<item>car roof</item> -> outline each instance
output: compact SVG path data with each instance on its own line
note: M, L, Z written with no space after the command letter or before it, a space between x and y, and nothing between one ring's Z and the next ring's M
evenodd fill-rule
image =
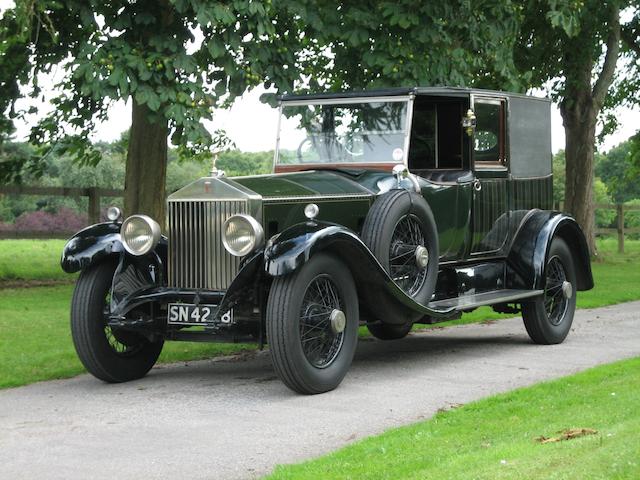
M288 94L280 96L279 99L284 102L291 101L355 98L382 97L410 95L464 97L471 95L484 95L514 97L539 100L543 101L550 102L550 99L545 97L537 97L520 93L460 87L440 86L432 87L402 87L341 92L306 94Z

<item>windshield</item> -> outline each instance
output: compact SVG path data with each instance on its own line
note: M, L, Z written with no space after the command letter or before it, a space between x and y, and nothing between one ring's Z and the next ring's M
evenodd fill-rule
M283 104L277 159L278 164L331 163L397 163L403 161L408 107L408 101L385 101L342 104L319 104L293 105Z

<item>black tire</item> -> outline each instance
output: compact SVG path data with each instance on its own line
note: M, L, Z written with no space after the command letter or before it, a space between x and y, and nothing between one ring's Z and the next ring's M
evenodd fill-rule
M563 342L571 328L576 306L576 274L571 252L565 241L560 238L554 238L551 244L546 262L545 274L546 280L545 294L543 296L522 304L522 314L525 327L531 339L538 344L557 344ZM563 295L561 277L571 284L571 295L568 299Z
M417 225L421 234L424 246L428 252L428 262L426 268L420 268L413 265L409 268L418 268L414 273L424 275L419 284L410 282L406 285L398 285L417 302L423 305L428 304L434 292L438 274L439 247L437 230L433 214L429 206L422 196L416 193L405 190L393 190L378 197L368 213L363 226L361 237L388 273L394 278L391 252L398 245L397 238L397 230L403 221L409 221ZM411 323L419 319L423 314L417 313L411 318L398 318L393 303L380 299L376 304L373 314L377 320L383 323L400 324ZM401 259L404 261L416 261L409 255Z
M349 369L356 349L359 320L357 291L349 269L335 257L321 253L312 257L302 268L290 275L274 278L268 298L266 320L267 337L274 367L278 375L288 388L302 394L316 394L333 390L339 385ZM341 334L332 330L330 317L335 309L341 310L347 319ZM328 285L336 302L332 303L313 297L320 285ZM313 341L321 346L316 358L312 355ZM312 329L316 329L318 338L307 336ZM323 353L329 345L326 358Z
M373 324L368 324L367 327L370 333L375 337L381 340L393 340L405 338L412 329L412 324L408 323L400 325L396 325L380 323Z
M104 308L108 308L107 299L110 292L114 273L117 266L115 262L109 261L97 264L83 271L76 284L71 303L71 330L73 342L79 358L87 370L98 379L111 383L117 383L137 379L145 376L155 363L163 347L163 342L150 342L144 338L131 332L116 331L108 327Z

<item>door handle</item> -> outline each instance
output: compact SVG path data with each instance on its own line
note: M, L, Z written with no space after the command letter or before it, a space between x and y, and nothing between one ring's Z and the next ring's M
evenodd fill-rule
M476 191L481 191L482 187L482 185L479 179L475 179L473 183L473 186Z
M458 178L457 181L458 184L464 184L472 182L475 178L475 177L472 172L468 172Z

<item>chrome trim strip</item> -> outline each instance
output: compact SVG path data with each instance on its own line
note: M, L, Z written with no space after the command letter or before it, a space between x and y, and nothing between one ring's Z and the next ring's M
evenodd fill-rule
M463 295L456 297L430 302L427 307L435 309L446 307L452 307L458 310L483 306L492 305L499 303L511 303L520 300L535 297L544 294L544 290L518 290L507 289L503 290L489 291L476 294Z
M275 197L263 197L263 203L284 202L290 201L294 202L307 201L320 201L351 200L366 199L371 198L375 195L371 193L366 194L342 195L326 195L304 196Z
M283 108L281 103L278 108L278 114L277 131L276 142L273 161L272 170L273 174L278 163L279 153L279 149L281 130L282 112Z
M410 100L412 95L404 95L400 96L390 96L368 97L331 98L318 99L312 100L287 100L283 99L280 104L284 106L327 105L349 104L386 102L402 102Z
M403 161L404 165L408 168L408 155L410 144L412 125L413 110L414 106L415 95L410 95L407 107L404 144Z

